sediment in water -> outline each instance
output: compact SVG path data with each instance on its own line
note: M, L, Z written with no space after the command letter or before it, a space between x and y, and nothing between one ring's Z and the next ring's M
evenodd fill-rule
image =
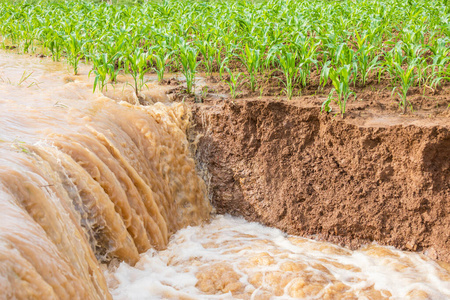
M204 178L209 185L209 197L218 212L243 216L248 220L279 228L288 233L325 239L355 248L362 244L374 241L406 250L422 251L437 260L450 261L450 132L448 122L441 124L421 123L408 116L379 122L372 120L359 121L321 114L318 107L303 107L297 102L244 100L226 103L199 104L193 106L193 122L191 140L199 168L203 170Z
M139 107L124 102L118 103L98 93L92 93L92 86L85 74L74 76L73 80L64 80L60 70L62 64L12 55L8 58L0 55L0 66L11 77L9 81L0 82L0 235L0 299L111 299L100 264L118 260L134 265L139 259L139 254L151 248L164 250L171 235L184 226L198 224L209 217L211 209L205 197L205 184L196 174L194 162L190 155L185 133L188 123L186 106L179 104L167 106L160 103L149 107ZM22 73L23 68L34 70L30 80L36 80L40 85L16 85L14 75Z

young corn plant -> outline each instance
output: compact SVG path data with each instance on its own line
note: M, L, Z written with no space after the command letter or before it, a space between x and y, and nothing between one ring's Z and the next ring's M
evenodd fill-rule
M380 65L379 59L379 55L372 58L374 51L374 46L368 46L365 44L363 44L356 53L356 62L358 67L358 71L361 82L363 86L366 86L367 78L371 71L376 70Z
M215 67L218 71L220 80L222 80L223 74L225 70L226 72L227 65L230 60L232 57L225 48L225 47L221 41L220 42L219 40L217 45L214 49L215 65Z
M402 42L398 42L391 51L384 52L383 56L384 60L381 65L381 67L379 70L379 81L383 71L389 75L389 79L393 81L394 84L397 84L398 78L397 74L396 65L403 65L407 58L403 53L402 48Z
M289 52L285 50L281 50L276 57L276 60L279 65L281 70L285 77L285 81L283 82L288 100L291 100L293 95L293 89L299 78L299 66L297 63L297 59L298 57L297 52Z
M191 94L194 92L193 87L195 90L195 78L196 70L198 66L201 62L197 62L198 53L199 53L197 49L192 47L188 45L181 45L179 51L180 60L182 67L182 72L186 79L186 87L187 85L186 93Z
M70 34L64 37L64 48L69 64L73 67L74 73L76 76L78 73L78 68L79 62L85 54L82 51L82 50L84 43L82 40L77 37L75 33Z
M227 82L230 89L230 92L232 99L235 99L237 95L237 88L239 87L242 74L241 72L234 74L227 66L226 70L230 77L230 80Z
M21 34L22 46L22 50L24 53L28 53L33 44L34 40L34 35L35 37L34 31L38 31L33 29L33 25L29 23L27 24L22 24L21 29L22 30Z
M222 79L224 71L229 67L227 66L230 59L230 57L226 57L226 58L222 60L219 66L219 78ZM219 54L216 56L220 56L220 52Z
M337 66L343 67L346 66L350 66L350 70L354 71L356 74L358 70L358 66L355 51L349 47L346 43L342 43L337 47L337 51L336 51L334 60ZM353 84L356 85L356 81L357 77L353 75Z
M48 48L50 51L52 56L52 60L55 61L60 61L62 52L63 50L63 44L64 40L63 39L57 32L52 29L50 29L45 38L44 46Z
M135 96L139 98L139 94L142 89L146 83L144 76L149 69L148 63L151 57L149 53L140 48L136 48L133 52L129 53L124 56L125 62L125 71L129 72L133 78L134 83L133 87L135 92Z
M257 87L257 83L256 76L257 72L260 70L262 58L261 54L259 49L253 49L248 46L248 44L246 44L243 51L238 55L239 58L244 65L248 74L248 75L250 82L250 88L252 92L256 91Z
M92 71L93 73L94 71L95 76L93 88L93 93L98 87L100 91L103 91L104 87L105 87L107 82L107 78L108 68L106 63L104 63L107 58L105 58L106 54L102 55L99 55L92 58L91 59L93 63L93 68L89 73L89 77Z
M152 59L154 63L154 67L152 68L157 74L158 78L158 82L162 82L163 81L166 67L172 54L172 52L167 49L168 48L155 46L155 47L151 48L155 51L152 54Z
M322 90L323 90L327 83L328 83L330 70L331 61L326 61L323 65L321 70L319 82L319 89Z
M407 106L407 95L408 91L415 83L417 75L415 73L415 69L418 63L419 63L419 59L415 59L405 67L398 63L395 63L394 68L400 84L400 92L397 92L401 100L399 105L402 109L402 114L406 114ZM398 89L395 87L392 92L393 93Z
M310 76L313 65L317 66L318 63L317 58L317 50L321 43L321 41L316 41L314 37L307 37L301 34L299 34L296 38L293 43L293 50L298 54L299 62L299 66L300 80L303 87L306 87L308 80Z
M430 70L429 73L430 73L426 81L427 85L429 83L431 88L433 89L440 85L442 80L449 80L448 77L447 67L450 61L450 57L449 56L450 50L447 46L449 39L438 38L433 44L428 47L433 54L432 59L432 64L426 68Z
M440 86L442 81L450 81L450 75L447 69L450 62L450 57L438 58L435 57L432 64L427 67L431 70L428 72L430 73L427 79L427 83L432 90L436 89L436 87Z
M95 92L98 86L101 92L106 87L107 83L107 78L109 75L109 80L114 83L118 74L121 70L121 68L116 68L115 64L117 60L121 60L120 54L116 53L113 57L109 57L107 53L98 53L90 57L93 64L93 69L88 73L94 72L95 75L93 91Z
M352 91L351 91L349 86L352 73L353 73L351 65L345 65L336 69L332 68L329 69L329 76L333 84L333 88L330 93L328 97L322 105L322 111L328 112L332 111L331 110L330 104L332 100L339 106L340 113L343 118L346 111L346 105L349 98L353 94L356 98L356 94ZM336 93L338 97L334 97L334 93Z
M196 45L198 48L203 57L202 62L208 76L212 75L214 59L214 49L213 45L209 40L209 35L207 39L207 40L197 42Z

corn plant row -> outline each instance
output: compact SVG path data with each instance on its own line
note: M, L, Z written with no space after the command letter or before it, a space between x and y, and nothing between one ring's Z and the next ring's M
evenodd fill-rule
M346 103L354 93L351 88L388 80L392 85L393 93L398 93L402 110L406 112L408 106L407 93L412 86L435 88L450 79L449 58L450 10L446 0L422 0L412 1L390 0L349 0L337 1L315 0L268 0L253 2L243 0L211 1L178 0L150 1L140 5L113 5L85 0L34 2L8 0L0 2L0 46L17 46L24 53L44 52L57 61L63 58L71 65L76 75L81 60L92 63L92 73L95 78L94 89L103 89L115 81L119 73L131 74L136 95L145 84L145 73L154 72L162 82L165 72L181 72L186 79L186 92L195 92L195 74L200 71L210 75L217 72L222 79L226 72L233 98L241 80L245 79L251 91L257 91L260 77L277 77L281 82L288 99L306 87L321 89L330 84L333 88L322 109L329 110L331 100L336 102L342 115L345 113Z

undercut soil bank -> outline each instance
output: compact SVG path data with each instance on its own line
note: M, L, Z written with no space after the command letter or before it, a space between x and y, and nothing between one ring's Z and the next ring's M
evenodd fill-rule
M193 124L191 131L191 142L200 169L209 187L209 196L218 213L227 213L278 228L288 233L324 239L354 248L373 241L405 250L422 251L433 259L450 262L450 130L449 118L431 119L424 117L372 114L368 112L344 118L321 114L318 107L303 107L294 101L250 100L240 100L236 102L210 102L206 104L192 104Z

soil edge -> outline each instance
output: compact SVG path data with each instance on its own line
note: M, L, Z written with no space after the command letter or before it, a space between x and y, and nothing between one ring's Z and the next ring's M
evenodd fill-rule
M302 107L293 102L246 100L242 101L191 105L192 111L192 126L190 130L190 140L201 174L209 186L209 196L218 213L227 213L244 217L250 221L257 221L292 234L316 237L353 248L374 241L386 245L391 245L403 250L420 251L434 259L450 262L450 128L447 124L430 126L412 125L360 126L353 121L320 114L318 107Z

